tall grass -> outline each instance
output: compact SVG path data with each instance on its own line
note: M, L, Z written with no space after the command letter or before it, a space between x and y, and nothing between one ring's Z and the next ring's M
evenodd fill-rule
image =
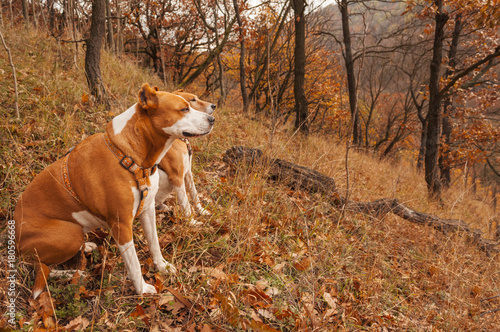
M198 330L205 324L227 330L235 330L230 308L236 308L239 319L258 319L278 330L401 330L428 331L495 330L500 322L500 315L492 310L500 306L500 264L498 255L487 256L459 236L445 236L429 228L413 225L390 214L381 219L350 213L343 216L323 197L289 189L264 179L265 168L229 169L222 161L223 152L236 145L260 148L269 156L285 159L321 172L334 178L340 191L346 191L345 144L321 135L300 136L287 126L278 126L270 143L272 123L253 119L226 105L217 110L215 127L211 136L191 141L195 151L194 176L203 202L212 213L212 217L197 217L207 225L194 229L181 220L178 213L158 216L158 232L165 257L179 267L177 276L156 276L142 231L137 225L135 237L146 280L177 288L185 297L202 306L194 322ZM105 110L86 98L87 88L83 70L83 53L79 53L75 65L72 45L59 45L44 33L28 30L21 34L6 30L6 39L13 53L19 78L21 120L14 119L11 80L0 81L0 151L1 211L5 220L11 218L17 197L36 174L71 147L95 132L103 131L105 123L135 102L137 92L144 81L162 87L161 80L126 57L119 58L104 52L101 65L105 84L112 98L111 110ZM90 236L100 244L100 250L87 257L88 278L75 284L50 278L51 291L58 307L59 325L63 326L80 315L92 322L94 330L145 330L176 317L160 303L161 296L138 297L125 279L124 267L111 238L105 234ZM486 232L494 211L485 203L473 199L467 189L457 185L446 192L440 204L428 201L423 176L406 161L383 160L366 153L351 152L349 160L351 199L365 201L386 197L399 199L412 208L448 218L461 218ZM20 318L25 320L25 331L44 325L28 299L33 279L30 267L20 263ZM151 326L132 315L138 304L145 309ZM0 57L0 70L8 77L8 64L5 57ZM269 300L254 301L252 295L265 293ZM0 239L6 236L2 225ZM0 291L0 302L7 299ZM0 246L0 257L6 250Z

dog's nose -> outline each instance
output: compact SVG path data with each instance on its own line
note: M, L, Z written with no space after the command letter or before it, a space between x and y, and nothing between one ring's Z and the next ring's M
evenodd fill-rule
M208 118L208 122L211 124L209 125L213 125L215 121L215 118L213 116L209 115Z
M211 104L211 107L214 111L216 109L216 105L215 104Z

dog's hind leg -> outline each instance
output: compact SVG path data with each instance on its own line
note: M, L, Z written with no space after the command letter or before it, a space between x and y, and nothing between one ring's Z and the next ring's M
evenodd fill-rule
M84 241L84 235L82 227L75 223L63 220L43 220L43 227L36 227L28 228L20 226L18 241L20 253L27 256L35 265L36 277L33 289L33 297L37 298L45 287L50 270L49 266L62 263L70 259L78 253Z
M197 190L194 183L193 176L191 170L189 170L186 174L184 178L185 187L186 186L194 205L196 211L201 215L210 215L211 213L202 206L198 196Z

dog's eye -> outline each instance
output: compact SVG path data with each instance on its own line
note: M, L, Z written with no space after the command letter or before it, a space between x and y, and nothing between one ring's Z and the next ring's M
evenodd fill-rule
M189 108L184 108L180 110L182 111L181 112L187 113L188 111L189 113Z
M196 99L194 98L190 101L195 102L196 102Z

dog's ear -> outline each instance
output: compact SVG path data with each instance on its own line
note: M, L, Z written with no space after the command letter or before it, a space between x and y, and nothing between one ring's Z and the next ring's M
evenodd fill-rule
M156 92L157 90L153 89L148 85L150 84L144 83L140 91L139 92L139 100L140 104L145 110L156 109L158 106L158 100Z
M184 90L183 89L179 89L174 92L184 92Z

